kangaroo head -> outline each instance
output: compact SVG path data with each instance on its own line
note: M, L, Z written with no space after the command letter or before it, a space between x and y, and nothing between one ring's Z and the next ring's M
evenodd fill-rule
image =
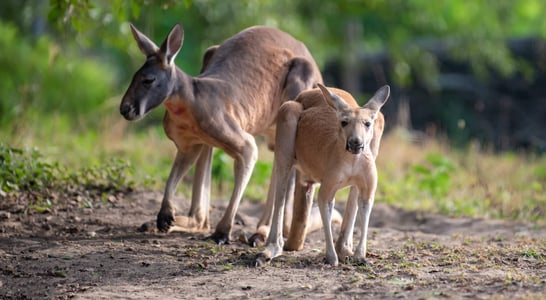
M160 47L159 47L147 37L132 25L130 25L133 36L136 41L139 48L146 57L146 61L142 67L134 74L132 81L122 100L120 107L120 113L128 120L136 120L141 119L144 115L167 99L173 88L175 71L174 59L182 46L184 35L183 30L180 24L176 24L171 30Z
M339 123L340 130L345 140L345 148L349 153L358 154L369 148L373 135L374 123L377 117L380 108L384 105L388 98L390 93L390 87L387 85L381 87L367 103L361 107L353 107L347 104L340 95L339 95L320 84L317 84L321 90L326 103L336 110ZM343 95L346 97L350 97L350 95Z

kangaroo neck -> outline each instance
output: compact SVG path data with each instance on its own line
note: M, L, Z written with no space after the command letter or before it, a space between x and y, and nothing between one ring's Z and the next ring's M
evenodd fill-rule
M173 72L172 77L170 81L171 86L169 95L166 101L178 99L188 103L193 103L195 100L194 86L195 78L187 74L179 68L175 66Z

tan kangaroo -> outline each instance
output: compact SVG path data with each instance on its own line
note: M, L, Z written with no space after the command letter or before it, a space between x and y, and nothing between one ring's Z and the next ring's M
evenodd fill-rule
M174 60L182 46L184 35L181 25L175 24L160 47L131 25L131 30L140 50L146 57L146 62L135 74L131 83L121 102L120 113L128 120L139 120L148 112L162 103L166 109L163 125L167 136L176 144L177 152L166 186L161 208L157 216L157 226L160 231L167 232L174 230L187 231L204 231L209 229L209 210L212 148L216 147L223 150L234 159L234 189L228 206L211 237L217 243L229 242L235 215L257 159L257 148L254 136L263 134L272 146L275 133L275 121L280 105L287 100L295 98L301 91L309 89L322 82L321 74L312 56L304 44L283 32L272 28L257 26L246 29L230 38L220 45L209 48L205 54L201 75L194 77L186 74L174 64ZM196 166L193 182L191 206L188 217L176 215L171 199L180 180L195 162ZM262 223L266 223L272 213L265 211Z
M353 97L343 90L325 87L319 83L319 88L302 92L295 101L288 101L282 105L278 114L275 155L274 159L277 183L275 204L271 229L264 251L257 257L256 264L260 265L282 254L284 241L282 235L283 213L285 202L284 197L290 171L295 165L298 180L308 184L321 183L318 195L318 203L325 234L327 262L332 265L338 265L338 255L344 259L352 255L352 237L357 211L361 211L361 234L354 258L359 261L365 259L368 222L373 204L377 183L377 173L375 163L384 126L384 118L380 110L389 97L390 89L388 85L379 89L366 105L359 107ZM290 233L286 246L286 250L298 250L303 247L312 199L304 198L302 203L294 203L294 208ZM331 224L335 192L346 186L351 186L349 197L343 218L340 236L334 248Z

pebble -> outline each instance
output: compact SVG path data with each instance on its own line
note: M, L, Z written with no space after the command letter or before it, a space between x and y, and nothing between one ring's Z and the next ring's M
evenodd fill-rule
M0 211L0 221L4 221L10 219L11 217L11 216L10 212L2 211Z

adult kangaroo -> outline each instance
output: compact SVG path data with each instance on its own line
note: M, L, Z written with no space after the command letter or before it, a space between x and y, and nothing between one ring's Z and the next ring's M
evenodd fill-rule
M201 75L194 77L188 75L174 64L175 58L182 46L184 35L181 24L175 24L160 47L131 25L131 31L141 51L146 57L146 62L135 74L130 85L121 102L120 113L128 120L137 120L142 118L152 109L163 103L166 109L163 125L167 136L176 144L177 152L166 186L160 211L157 216L157 226L160 231L167 232L174 230L189 231L203 231L209 228L209 208L212 148L217 147L223 150L234 159L234 189L228 206L211 237L218 244L229 242L235 215L257 159L257 148L254 136L262 134L273 148L275 133L275 121L280 105L287 100L295 98L301 91L312 88L323 81L320 72L313 58L305 45L288 34L276 29L260 26L250 27L230 38L220 45L209 48L205 54ZM193 180L191 207L188 216L175 216L175 210L171 199L180 180L195 162L196 168ZM272 213L265 211L261 223L268 221Z

